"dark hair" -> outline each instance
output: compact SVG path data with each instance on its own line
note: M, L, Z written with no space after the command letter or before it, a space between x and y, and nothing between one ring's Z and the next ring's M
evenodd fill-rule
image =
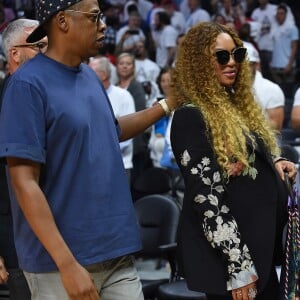
M165 11L161 11L157 12L158 17L160 22L161 23L165 25L170 25L171 22L170 17Z
M286 14L288 10L287 8L287 5L284 3L280 3L277 7L277 11L279 9L283 9L285 12Z
M138 6L137 8L136 4L130 4L129 6L128 4L127 10L128 14L129 14L133 12L138 12Z
M162 77L165 73L170 73L171 75L171 71L174 69L171 67L165 67L161 69L156 81L157 84L161 93L163 93L160 82Z
M218 17L221 17L224 21L224 23L226 23L226 19L224 15L220 13L216 14L213 18L213 21L216 21Z
M238 31L238 34L241 40L248 41L250 40L251 36L251 27L249 23L244 23L240 28Z

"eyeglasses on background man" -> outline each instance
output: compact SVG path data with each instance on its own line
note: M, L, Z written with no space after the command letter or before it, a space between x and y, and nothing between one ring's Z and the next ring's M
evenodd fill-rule
M35 51L40 52L44 52L44 49L45 51L48 44L45 42L34 42L36 43L31 43L15 45L12 47L19 48L30 48L34 50Z

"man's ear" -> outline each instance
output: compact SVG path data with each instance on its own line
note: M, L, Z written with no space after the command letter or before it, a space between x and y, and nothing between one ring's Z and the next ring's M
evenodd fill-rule
M66 16L64 11L61 11L57 13L55 17L56 23L59 29L65 32L67 32L69 27L68 22L68 18Z
M14 62L15 64L19 65L20 63L20 54L21 54L19 50L19 49L13 47L13 48L10 49L10 54L9 52L10 58L10 60Z

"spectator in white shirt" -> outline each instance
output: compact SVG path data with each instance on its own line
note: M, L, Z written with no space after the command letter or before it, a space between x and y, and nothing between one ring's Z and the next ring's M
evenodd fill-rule
M124 22L128 21L129 17L128 10L127 11L128 6L132 5L132 4L136 5L139 13L144 21L146 22L149 11L152 9L153 5L154 4L149 1L143 0L129 0L131 1L126 1L123 8L123 19L122 21Z
M269 0L259 0L259 6L253 10L251 15L251 19L261 25L260 26L256 37L256 41L260 50L261 58L261 63L262 73L266 78L271 79L270 68L269 66L272 58L273 45L271 37L271 29L274 24L275 20L276 9L276 5L269 3Z
M276 18L276 22L272 28L271 35L273 43L273 51L271 65L271 70L272 76L274 81L280 85L284 92L286 97L290 98L294 97L292 93L294 84L296 67L296 56L299 39L299 33L298 29L287 17L288 13L288 9L285 4L281 4L277 6Z
M116 118L135 112L135 106L133 98L130 93L126 90L111 84L110 81L111 71L110 64L109 60L105 57L97 58L90 61L89 65L95 72L99 78L103 85L106 91L114 112ZM126 170L128 177L130 183L130 174L133 167L132 159L133 155L133 144L132 139L125 141L120 143L120 147L122 155L124 166Z
M141 82L144 88L146 96L146 107L151 107L153 100L157 98L159 91L158 87L156 83L157 78L160 72L160 68L155 62L148 58L147 50L144 41L139 41L135 43L133 51L135 58L135 77L137 81Z
M185 18L182 12L176 10L175 7L174 1L170 0L162 0L161 2L161 6L167 13L170 17L171 21L171 25L177 30L178 34L181 34L185 32Z
M133 48L135 43L136 42L140 40L145 41L146 39L145 35L142 29L141 28L141 24L142 20L140 14L139 16L138 12L132 11L129 16L128 23L128 25L123 26L117 31L116 38L116 50L117 54L119 54L123 52L128 52L132 51Z
M160 72L160 68L155 62L148 58L148 55L147 50L145 46L145 42L141 41L137 41L134 47L133 52L135 56L135 75L137 80L141 82L146 81L152 81L156 82L159 72Z
M201 0L188 0L188 3L191 13L189 17L186 22L186 32L192 27L197 24L201 22L209 22L211 19L211 17L209 13L201 7Z
M156 62L159 66L161 68L168 66L171 66L174 60L176 51L176 41L178 34L176 30L170 25L170 18L168 14L164 11L160 11L155 14L155 21L154 25L155 35L153 36L156 47Z
M300 131L300 87L298 87L294 96L293 107L291 113L291 127L295 130Z
M256 101L260 104L263 110L270 121L272 125L275 129L280 131L282 127L284 119L284 109L285 99L284 94L279 85L263 77L260 71L260 58L258 52L252 44L248 42L244 42L244 45L247 49L248 57L252 71L253 79L253 89L255 96Z

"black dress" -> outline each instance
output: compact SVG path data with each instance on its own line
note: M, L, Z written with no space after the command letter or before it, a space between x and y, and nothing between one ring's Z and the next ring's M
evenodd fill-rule
M274 265L280 258L282 250L281 236L286 217L285 199L287 199L283 183L276 172L271 157L267 152L262 142L257 137L255 144L249 142L248 149L252 163L245 174L225 179L217 162L207 130L201 114L197 108L190 106L185 106L174 113L171 132L171 142L174 154L183 176L185 183L185 193L182 212L178 232L178 249L182 276L186 278L188 286L192 290L204 292L208 294L225 295L229 293L231 289L239 288L253 281L251 277L257 274L259 278L258 289L261 294L274 276Z

